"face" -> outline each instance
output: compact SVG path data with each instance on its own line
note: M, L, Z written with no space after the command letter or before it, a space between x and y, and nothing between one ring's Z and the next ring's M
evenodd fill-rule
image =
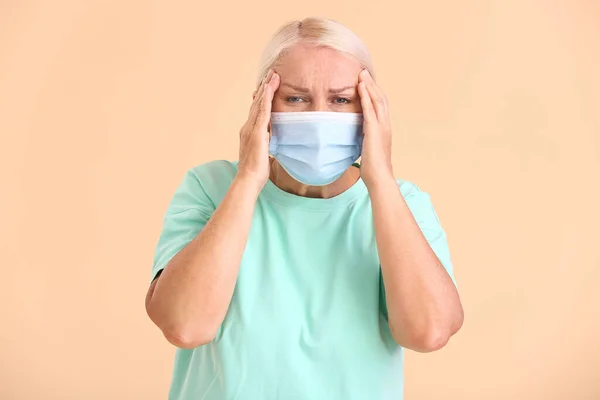
M297 45L284 54L272 68L280 75L281 82L273 100L272 111L279 112L322 111L361 113L362 109L357 89L358 81L358 76L362 69L358 62L332 49L307 45Z

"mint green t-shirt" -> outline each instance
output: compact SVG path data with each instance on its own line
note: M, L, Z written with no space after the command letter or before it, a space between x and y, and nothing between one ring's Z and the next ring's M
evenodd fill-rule
M269 180L257 199L251 228L230 307L215 339L210 343L191 350L177 349L169 400L364 400L403 399L403 353L390 334L369 194L363 182L359 180L344 193L329 199L306 198L286 193ZM153 277L164 268L172 257L192 240L205 225L223 198L237 171L237 162L215 161L192 168L180 184L167 210L153 265ZM446 237L427 194L408 181L398 181L402 194L429 243L452 277L452 269Z

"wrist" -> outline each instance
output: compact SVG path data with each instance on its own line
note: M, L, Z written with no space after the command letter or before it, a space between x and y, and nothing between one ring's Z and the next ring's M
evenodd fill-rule
M250 174L244 173L238 171L231 185L240 190L245 196L249 196L253 198L257 198L260 193L266 182L266 181L258 178Z
M387 190L392 187L397 187L397 182L392 172L386 171L381 171L373 176L369 175L362 176L362 178L369 191L374 191Z

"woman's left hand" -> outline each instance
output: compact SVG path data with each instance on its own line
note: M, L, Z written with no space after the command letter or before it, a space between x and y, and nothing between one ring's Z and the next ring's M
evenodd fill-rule
M364 119L363 128L363 145L361 159L361 176L368 188L377 183L391 179L395 181L391 159L391 142L392 138L388 110L387 99L375 82L369 72L365 69L359 75L358 91L361 99L362 110Z

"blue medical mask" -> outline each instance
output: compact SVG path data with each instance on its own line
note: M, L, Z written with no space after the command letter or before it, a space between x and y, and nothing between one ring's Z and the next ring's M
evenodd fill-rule
M271 117L271 138L269 152L294 179L304 184L314 186L323 186L331 183L338 179L361 155L363 136L362 130L363 116L359 113L335 112L272 112Z

